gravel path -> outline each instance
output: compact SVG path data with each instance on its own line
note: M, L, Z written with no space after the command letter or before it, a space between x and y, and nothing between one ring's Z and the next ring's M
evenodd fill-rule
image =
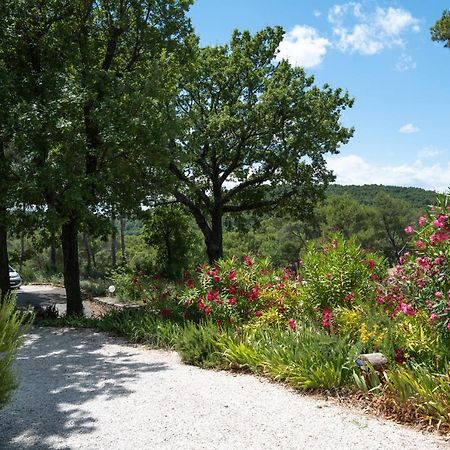
M13 402L0 412L0 445L1 449L181 449L358 449L439 449L450 448L445 440L433 435L428 435L391 423L368 417L328 402L301 395L283 387L252 376L202 370L181 364L176 353L148 350L127 345L122 340L88 330L32 329L17 361L21 384L14 396Z

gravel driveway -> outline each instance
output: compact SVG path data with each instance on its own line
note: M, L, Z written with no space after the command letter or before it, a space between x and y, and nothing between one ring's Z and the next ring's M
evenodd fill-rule
M403 449L449 449L449 444L441 438L363 415L328 402L301 395L286 388L251 376L203 370L181 364L176 353L153 351L131 346L119 339L89 330L60 330L39 328L31 331L16 363L21 382L12 403L0 412L0 448L5 449L213 449Z

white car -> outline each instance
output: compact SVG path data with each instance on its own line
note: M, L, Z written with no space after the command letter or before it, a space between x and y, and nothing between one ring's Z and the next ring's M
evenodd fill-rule
M12 289L17 288L19 288L22 284L22 279L18 272L14 270L11 266L9 266L9 270L10 286Z

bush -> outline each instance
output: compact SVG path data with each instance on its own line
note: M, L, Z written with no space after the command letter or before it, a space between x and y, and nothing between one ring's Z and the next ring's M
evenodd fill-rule
M202 318L207 318L219 324L228 325L237 325L247 323L251 321L260 321L282 323L287 327L290 319L290 310L297 297L297 293L302 284L287 270L274 270L267 259L246 256L243 260L232 258L218 261L214 266L203 265L187 280L185 289L181 294L181 303L186 311L186 317L195 320Z
M175 347L182 359L185 363L202 367L212 367L219 368L224 367L225 361L220 348L219 342L224 333L219 327L210 321L207 321L200 324L192 323L186 323L178 337L177 335Z
M18 349L22 343L22 336L27 326L32 322L32 315L27 313L21 312L15 309L15 297L12 294L0 302L0 409L9 401L12 391L17 385L12 368L13 361Z

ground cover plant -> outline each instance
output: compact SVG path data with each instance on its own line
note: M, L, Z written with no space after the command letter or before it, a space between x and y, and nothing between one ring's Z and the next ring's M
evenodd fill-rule
M18 349L22 343L22 336L32 319L32 315L15 309L15 299L13 295L8 295L0 303L0 409L7 404L13 391L17 386L17 381L12 366L15 357Z
M376 254L364 251L354 239L345 240L339 233L327 239L309 244L296 271L274 268L267 258L252 256L224 259L212 265L204 265L184 274L183 282L176 284L142 274L135 278L126 278L123 285L142 298L142 308L109 314L97 320L66 319L74 325L92 326L123 335L132 341L176 349L185 362L203 367L249 371L286 383L298 389L357 394L368 402L400 419L435 426L446 432L450 424L450 384L448 355L450 334L450 223L449 196L441 196L434 208L405 230L410 236L408 247L395 268L388 271L384 260ZM361 369L356 361L359 354L381 352L388 358L388 365L378 372L369 366Z

